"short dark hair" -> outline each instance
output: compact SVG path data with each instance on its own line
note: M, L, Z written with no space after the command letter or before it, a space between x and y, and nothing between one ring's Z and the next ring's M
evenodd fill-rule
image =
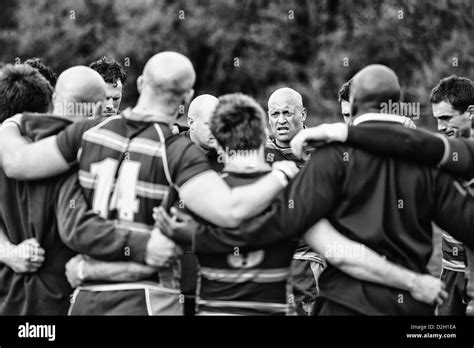
M30 58L25 61L24 64L26 64L38 70L49 82L53 88L56 84L58 75L53 71L51 67L46 65L43 63L41 58L35 57L34 58Z
M470 105L474 105L474 82L467 78L463 77L459 77L455 75L451 75L451 76L441 79L437 86L435 86L431 92L430 99L430 103L439 103L444 101L452 105L454 109L462 113L464 113Z
M252 97L239 93L234 93L221 96L211 119L210 129L220 146L233 150L257 150L266 139L265 129L266 125L266 117L263 109Z
M338 93L338 103L340 103L343 101L349 101L350 90L351 82L352 84L352 79L343 84Z
M52 104L53 89L49 82L41 75L39 71L32 67L24 64L14 65L8 64L0 71L0 123L8 118L13 116L18 113L29 112L46 113Z
M108 58L104 56L96 61L90 64L90 68L98 72L102 77L106 83L116 83L119 79L123 86L126 82L127 77L125 71L121 64L119 64L116 60Z

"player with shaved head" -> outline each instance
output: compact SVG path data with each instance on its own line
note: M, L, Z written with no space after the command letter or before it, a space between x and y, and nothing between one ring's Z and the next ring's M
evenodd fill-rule
M210 130L210 119L218 103L218 99L211 95L205 94L197 97L192 101L189 107L187 120L190 128L187 134L193 142L206 152L216 147L215 137L212 134Z
M260 213L271 201L273 197L298 170L292 162L279 163L274 170L255 183L244 187L232 189L211 169L205 156L188 138L173 136L170 127L176 119L181 106L189 104L194 94L195 71L192 64L188 58L176 52L162 52L151 57L144 67L143 73L137 80L137 87L140 95L135 107L124 110L123 116L113 116L106 119L78 122L66 128L57 135L29 144L21 137L18 129L11 127L2 129L0 151L5 160L2 164L13 177L27 179L46 177L66 171L76 162L79 166L79 178L87 200L99 215L116 221L117 226L149 234L153 230L150 238L158 238L153 227L152 208L159 205L171 186L177 189L185 205L195 213L216 224L229 227L238 225L244 218ZM178 266L172 261L168 267L163 267L152 277L131 283L118 281L113 283L83 284L76 293L71 314L181 314L182 310L179 301L179 289L176 274ZM21 159L15 161L14 154Z
M290 142L297 133L304 128L304 122L306 119L306 109L304 108L301 94L290 88L284 87L273 92L268 101L268 113L270 129L270 135L267 140L266 145L266 161L270 163L282 160L291 160L296 162L300 168L305 162L293 156L290 146Z
M305 161L293 155L290 146L290 142L297 133L304 128L304 122L306 119L306 112L301 94L291 88L285 87L273 92L268 101L268 117L270 128L270 134L267 138L265 146L265 158L268 163L284 160L293 160L298 167L302 167ZM298 315L309 315L312 313L318 291L318 287L317 283L319 276L324 269L324 262L320 255L311 250L302 240L294 256L294 260L292 266L292 275L296 308Z
M432 221L470 247L474 246L474 238L471 232L474 227L474 199L457 188L459 184L447 174L439 170L387 158L383 158L344 144L330 144L315 151L301 172L277 198L267 215L239 226L244 233L237 234L229 229L219 229L215 232L197 233L193 235L193 246L195 251L217 252L245 245L257 248L277 242L290 236L298 236L309 230L306 239L311 247L328 257L328 266L319 279L320 293L316 306L316 314L329 315L381 315L434 314L435 300L440 304L448 296L441 281L427 274L427 264L432 252ZM386 66L372 65L363 69L353 77L350 94L351 108L355 126L364 123L370 124L389 123L403 127L404 119L399 116L380 113L381 102L400 102L400 86L396 74ZM369 279L360 280L348 275L344 270L345 258L358 263L368 255L349 250L342 256L337 249L343 236L353 241L364 244L376 252L386 257L386 261L366 264L364 273L369 272ZM312 129L306 129L294 138L293 145L296 153L301 154L305 142L311 139ZM332 227L314 225L325 216L341 234L330 232ZM434 297L428 296L426 301L417 295L417 290L428 289ZM394 269L387 261L403 266L406 270ZM181 242L190 237L181 235Z

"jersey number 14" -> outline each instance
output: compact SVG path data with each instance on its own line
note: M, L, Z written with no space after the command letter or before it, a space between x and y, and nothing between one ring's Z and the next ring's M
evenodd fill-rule
M107 158L102 161L91 164L90 171L96 178L96 182L93 203L93 210L99 214L102 218L107 218L111 210L117 210L119 214L119 219L126 221L133 221L134 215L139 209L139 201L136 197L137 185L140 166L140 162L127 160L123 161L120 167L117 179L115 179L119 162L117 159Z

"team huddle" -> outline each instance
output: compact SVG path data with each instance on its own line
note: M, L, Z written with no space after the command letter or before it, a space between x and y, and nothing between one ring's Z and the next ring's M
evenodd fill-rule
M104 57L88 66L72 66L58 76L37 57L16 65L5 65L0 71L0 315L464 315L474 310L469 304L474 294L474 255L474 188L474 142L470 139L474 113L474 83L466 78L454 76L443 78L431 93L430 101L441 135L417 129L411 117L385 111L381 105L400 105L401 89L397 75L385 65L370 65L361 70L338 91L343 122L306 128L307 111L300 92L285 86L269 95L267 112L250 96L238 92L217 97L207 94L194 96L196 73L188 57L170 50L150 57L136 83L139 96L134 107L120 109L123 89L127 87L127 73L117 61ZM433 248L433 223L443 230L441 278L427 272ZM186 109L187 126L177 122Z

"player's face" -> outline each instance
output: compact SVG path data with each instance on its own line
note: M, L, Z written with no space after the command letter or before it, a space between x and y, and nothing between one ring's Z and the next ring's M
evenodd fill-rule
M437 119L438 125L438 131L442 133L448 137L456 137L460 133L460 129L465 127L469 127L469 117L468 113L461 114L458 110L455 110L451 104L444 101L432 105L433 116Z
M107 83L106 94L106 99L104 103L103 112L103 116L107 117L112 116L118 114L121 101L122 97L122 90L123 86L120 80L115 83Z
M215 138L212 134L210 130L210 121L212 114L210 113L207 115L201 115L195 118L193 128L194 133L197 140L199 144L198 145L205 149L216 148L217 144Z
M346 124L350 124L352 123L351 114L351 109L349 101L342 100L341 103L341 110L344 120Z
M306 110L303 108L290 103L279 104L271 104L268 111L270 128L277 141L284 144L288 144L293 138L303 127L303 123L306 117Z

